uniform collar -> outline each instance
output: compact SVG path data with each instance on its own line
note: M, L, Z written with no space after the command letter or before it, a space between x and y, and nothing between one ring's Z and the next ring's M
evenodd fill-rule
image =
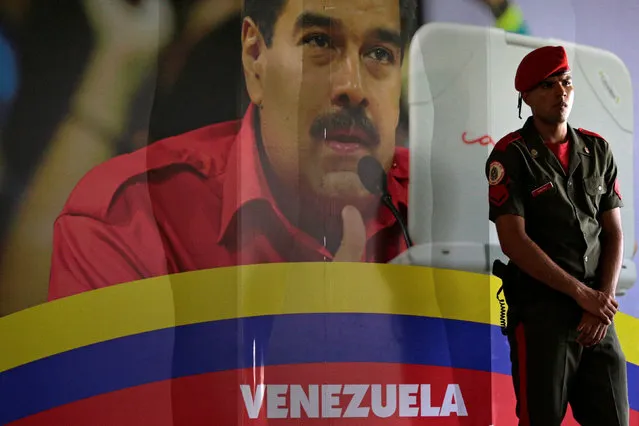
M271 208L281 222L291 231L293 227L277 206L272 193L268 185L258 148L256 132L254 127L256 110L255 105L251 104L242 120L240 129L230 150L222 184L222 203L220 227L218 243L223 239L234 217L240 210L248 205L263 202ZM408 164L408 150L404 148L397 148L395 154L393 165L388 174L388 189L397 208L407 207L408 198L407 183L409 175ZM381 229L392 225L396 220L385 206L376 219L367 223L367 233L369 237Z
M535 127L532 116L527 119L522 129L521 134L525 141L530 153L537 152L533 156L540 160L544 160L552 167L562 174L565 173L559 162L546 145ZM571 145L569 168L567 176L570 177L581 163L583 157L590 157L591 153L581 137L569 123L568 126L568 138Z

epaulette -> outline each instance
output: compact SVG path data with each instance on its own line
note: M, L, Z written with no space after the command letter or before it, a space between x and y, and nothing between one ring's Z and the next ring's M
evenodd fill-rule
M518 140L522 139L522 137L519 131L515 131L508 134L498 141L494 149L498 151L505 151L508 146L512 143Z
M582 128L579 128L576 130L585 135L591 136L604 140L606 139L600 135L596 133Z
M160 141L156 143L129 154L117 156L95 167L84 176L73 190L62 213L81 214L101 219L106 217L109 209L118 194L131 182L146 181L149 173L175 165L187 165L196 172L207 176L212 162L208 158L191 149L167 147Z

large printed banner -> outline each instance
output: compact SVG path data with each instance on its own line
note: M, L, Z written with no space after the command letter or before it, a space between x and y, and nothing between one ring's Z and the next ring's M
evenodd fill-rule
M16 426L49 425L349 425L517 425L507 343L498 326L499 308L494 296L500 281L488 276L447 270L391 265L332 263L294 263L221 268L152 279L120 285L56 301L0 319L0 424ZM632 425L639 425L639 340L639 320L619 313L616 324L628 361Z

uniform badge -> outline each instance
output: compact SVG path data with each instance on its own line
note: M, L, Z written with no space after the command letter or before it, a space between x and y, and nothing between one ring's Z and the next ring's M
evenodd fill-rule
M547 183L535 189L531 192L532 197L535 198L545 192L553 188L554 186L552 182L547 182Z
M531 152L531 154L533 158L537 158L538 154L538 151L536 149L532 149Z
M489 170L488 179L490 185L495 185L499 184L502 180L505 174L505 170L502 164L498 161L494 161L490 163Z
M509 193L508 188L503 183L499 185L494 185L489 187L489 202L496 207L501 207L509 198Z

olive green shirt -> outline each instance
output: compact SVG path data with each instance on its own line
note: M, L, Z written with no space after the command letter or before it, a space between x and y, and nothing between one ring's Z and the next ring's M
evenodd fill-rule
M526 234L559 266L574 277L584 282L596 280L601 250L600 234L602 230L601 214L606 211L623 206L617 178L617 169L610 146L601 136L585 130L568 127L570 158L568 174L556 156L544 143L530 117L523 128L506 136L496 144L486 163L486 173L489 183L489 219L494 222L500 215L511 214L524 217Z

